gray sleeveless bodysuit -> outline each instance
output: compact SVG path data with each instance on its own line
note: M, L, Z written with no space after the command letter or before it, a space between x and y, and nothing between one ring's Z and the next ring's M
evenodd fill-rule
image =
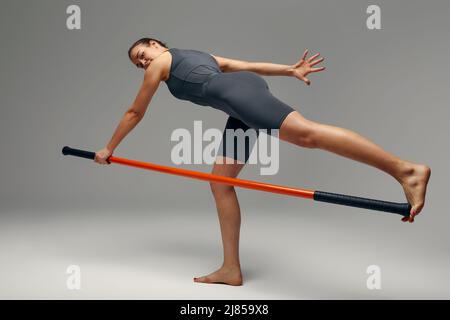
M172 95L181 100L187 100L199 105L212 107L227 113L229 117L225 128L235 129L242 128L245 132L248 128L261 129L279 129L285 117L295 109L281 101L271 94L267 83L262 77L255 73L247 71L238 71L225 73L221 71L214 57L207 53L201 51L189 49L170 48L169 50L172 56L172 60L169 78L165 82ZM246 145L246 155L244 160L247 160L251 146ZM222 142L223 144L225 137L225 129Z

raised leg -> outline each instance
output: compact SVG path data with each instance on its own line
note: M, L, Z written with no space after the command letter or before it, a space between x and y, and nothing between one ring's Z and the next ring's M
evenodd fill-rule
M354 160L368 164L381 170L393 176L403 187L407 200L412 205L410 217L402 220L413 222L415 217L422 209L425 202L426 188L431 172L430 168L426 165L413 163L402 159L384 150L379 146L366 138L354 132L347 129L319 123L306 119L299 112L295 111L289 114L281 125L279 132L279 138L299 146L310 148L317 148L329 151Z

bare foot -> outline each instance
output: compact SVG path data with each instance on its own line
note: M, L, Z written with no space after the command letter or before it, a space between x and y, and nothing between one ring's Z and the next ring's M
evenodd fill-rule
M239 267L226 267L222 266L221 268L214 272L206 276L203 276L198 278L194 278L194 282L224 284L235 286L240 286L243 282L241 271Z
M431 174L431 170L428 166L420 164L413 164L405 171L405 175L401 183L405 193L407 199L411 206L410 216L402 218L403 222L409 221L410 222L414 222L414 217L419 214L424 206L425 202L426 190L429 179Z

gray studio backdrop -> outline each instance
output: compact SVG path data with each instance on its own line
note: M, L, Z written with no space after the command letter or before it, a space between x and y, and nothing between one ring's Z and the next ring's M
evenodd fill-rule
M2 0L0 24L1 43L0 175L1 281L0 297L114 297L179 298L195 297L346 298L449 298L449 244L448 183L449 143L449 22L450 5L449 1L383 1L214 0L42 1ZM294 65L306 48L325 57L326 72L310 75L311 87L292 77L265 77L273 94L309 119L354 130L402 158L430 165L432 172L425 209L414 225L400 223L398 216L330 205L243 189L238 191L243 216L242 259L249 284L238 292L192 285L190 276L213 271L221 259L220 237L214 201L207 183L118 165L102 166L84 159L61 156L63 145L94 151L106 146L123 113L135 98L144 74L130 63L126 54L131 43L144 36L156 37L172 47L197 49L224 57ZM403 190L393 178L374 168L324 151L302 149L280 141L280 171L274 176L260 176L258 165L248 165L239 178L403 202ZM194 120L203 120L203 128L223 128L228 115L220 111L175 99L162 82L141 123L124 139L114 155L172 166L170 134L177 128L193 129ZM89 274L101 273L106 280L99 285L93 275L83 291L73 293L65 287L65 266L76 263ZM365 266L379 263L386 280L383 291L370 291L365 286ZM381 8L381 30L368 30L366 8L373 3ZM68 30L66 8L74 4L81 8L81 30ZM141 285L155 273L159 279L179 277L166 289ZM210 173L211 165L182 165L186 168ZM133 279L119 264L143 272ZM96 270L91 263L101 255L106 266ZM108 290L112 278L122 292ZM261 255L245 255L253 249Z

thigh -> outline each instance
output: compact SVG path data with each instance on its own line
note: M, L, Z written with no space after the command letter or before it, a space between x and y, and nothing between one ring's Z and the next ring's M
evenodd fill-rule
M232 163L245 164L248 160L259 135L259 131L252 128L239 119L229 116L225 126L218 154L221 158L216 159L216 163L220 164L223 163ZM242 129L243 135L234 137L234 132L239 129ZM230 128L232 132L227 132ZM244 140L238 138L242 136ZM228 140L233 139L233 142ZM250 129L253 131L246 131ZM247 136L244 134L247 132Z

